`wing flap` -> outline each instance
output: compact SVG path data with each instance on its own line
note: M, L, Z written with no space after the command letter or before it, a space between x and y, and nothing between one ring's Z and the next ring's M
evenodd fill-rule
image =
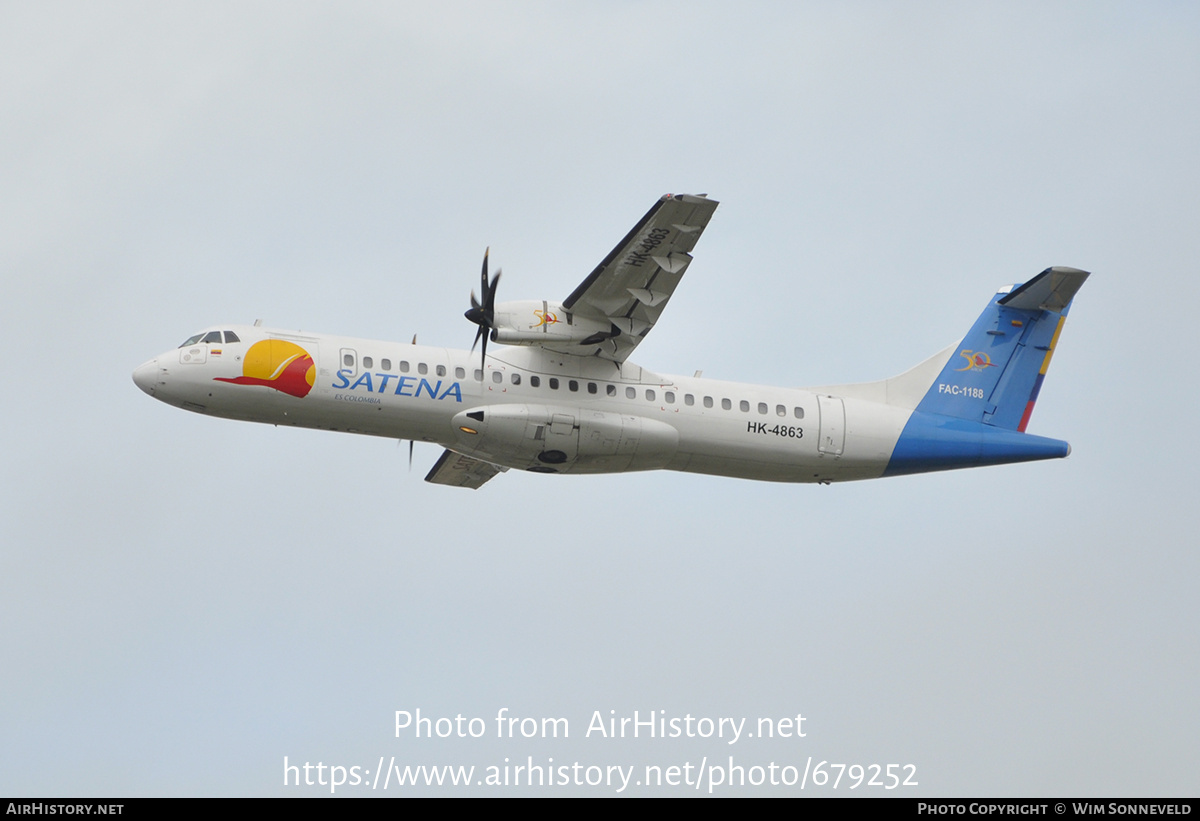
M431 483L476 489L495 476L508 470L508 468L451 451L446 449L437 462L424 479Z

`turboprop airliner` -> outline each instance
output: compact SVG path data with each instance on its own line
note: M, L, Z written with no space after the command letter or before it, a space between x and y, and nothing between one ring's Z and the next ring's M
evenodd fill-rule
M1056 266L995 294L962 340L898 376L877 382L802 388L765 386L653 373L628 360L656 323L693 259L691 253L719 203L702 195L667 195L662 197L566 299L495 302L500 273L489 279L485 252L479 287L465 316L476 325L480 352L417 345L228 324L207 328L134 370L133 380L144 392L168 404L209 416L435 443L445 449L425 479L431 483L476 488L510 468L550 474L587 474L664 469L768 481L826 483L1065 457L1071 450L1066 442L1025 432L1073 297L1090 274L1077 269Z

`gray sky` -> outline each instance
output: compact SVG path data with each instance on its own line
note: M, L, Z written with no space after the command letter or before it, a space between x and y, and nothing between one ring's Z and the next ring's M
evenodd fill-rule
M0 3L0 334L5 346L0 511L0 795L326 795L328 787L283 788L284 760L376 770L380 757L402 764L637 766L699 764L916 764L914 795L1196 795L1198 577L1192 358L1200 202L1200 9L1185 3L809 4L633 3L35 4ZM476 330L462 318L485 245L505 272L500 299L563 299L661 194L706 192L722 202L668 311L634 359L654 371L788 385L870 380L900 372L963 335L996 288L1060 264L1092 270L1067 324L1029 431L1070 440L1074 455L1063 461L823 487L773 485L673 473L555 478L510 472L474 493L421 482L438 453L381 440L229 422L180 412L145 397L129 379L134 367L208 324L262 320L273 326L467 348ZM592 713L747 718L805 715L804 739L585 738ZM487 719L485 739L395 738L395 711ZM520 717L567 717L570 739L495 739L498 709ZM542 788L533 794L612 794L603 786Z

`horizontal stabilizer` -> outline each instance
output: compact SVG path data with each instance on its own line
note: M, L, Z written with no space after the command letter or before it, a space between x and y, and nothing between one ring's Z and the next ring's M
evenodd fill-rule
M1050 267L997 301L1008 308L1034 311L1047 310L1062 313L1089 276L1089 272L1067 267Z

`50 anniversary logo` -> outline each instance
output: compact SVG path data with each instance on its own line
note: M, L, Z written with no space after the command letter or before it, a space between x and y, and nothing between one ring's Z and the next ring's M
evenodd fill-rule
M958 354L967 360L968 364L962 368L956 369L956 372L971 371L982 371L986 368L996 366L991 362L989 354L984 352L965 349Z

